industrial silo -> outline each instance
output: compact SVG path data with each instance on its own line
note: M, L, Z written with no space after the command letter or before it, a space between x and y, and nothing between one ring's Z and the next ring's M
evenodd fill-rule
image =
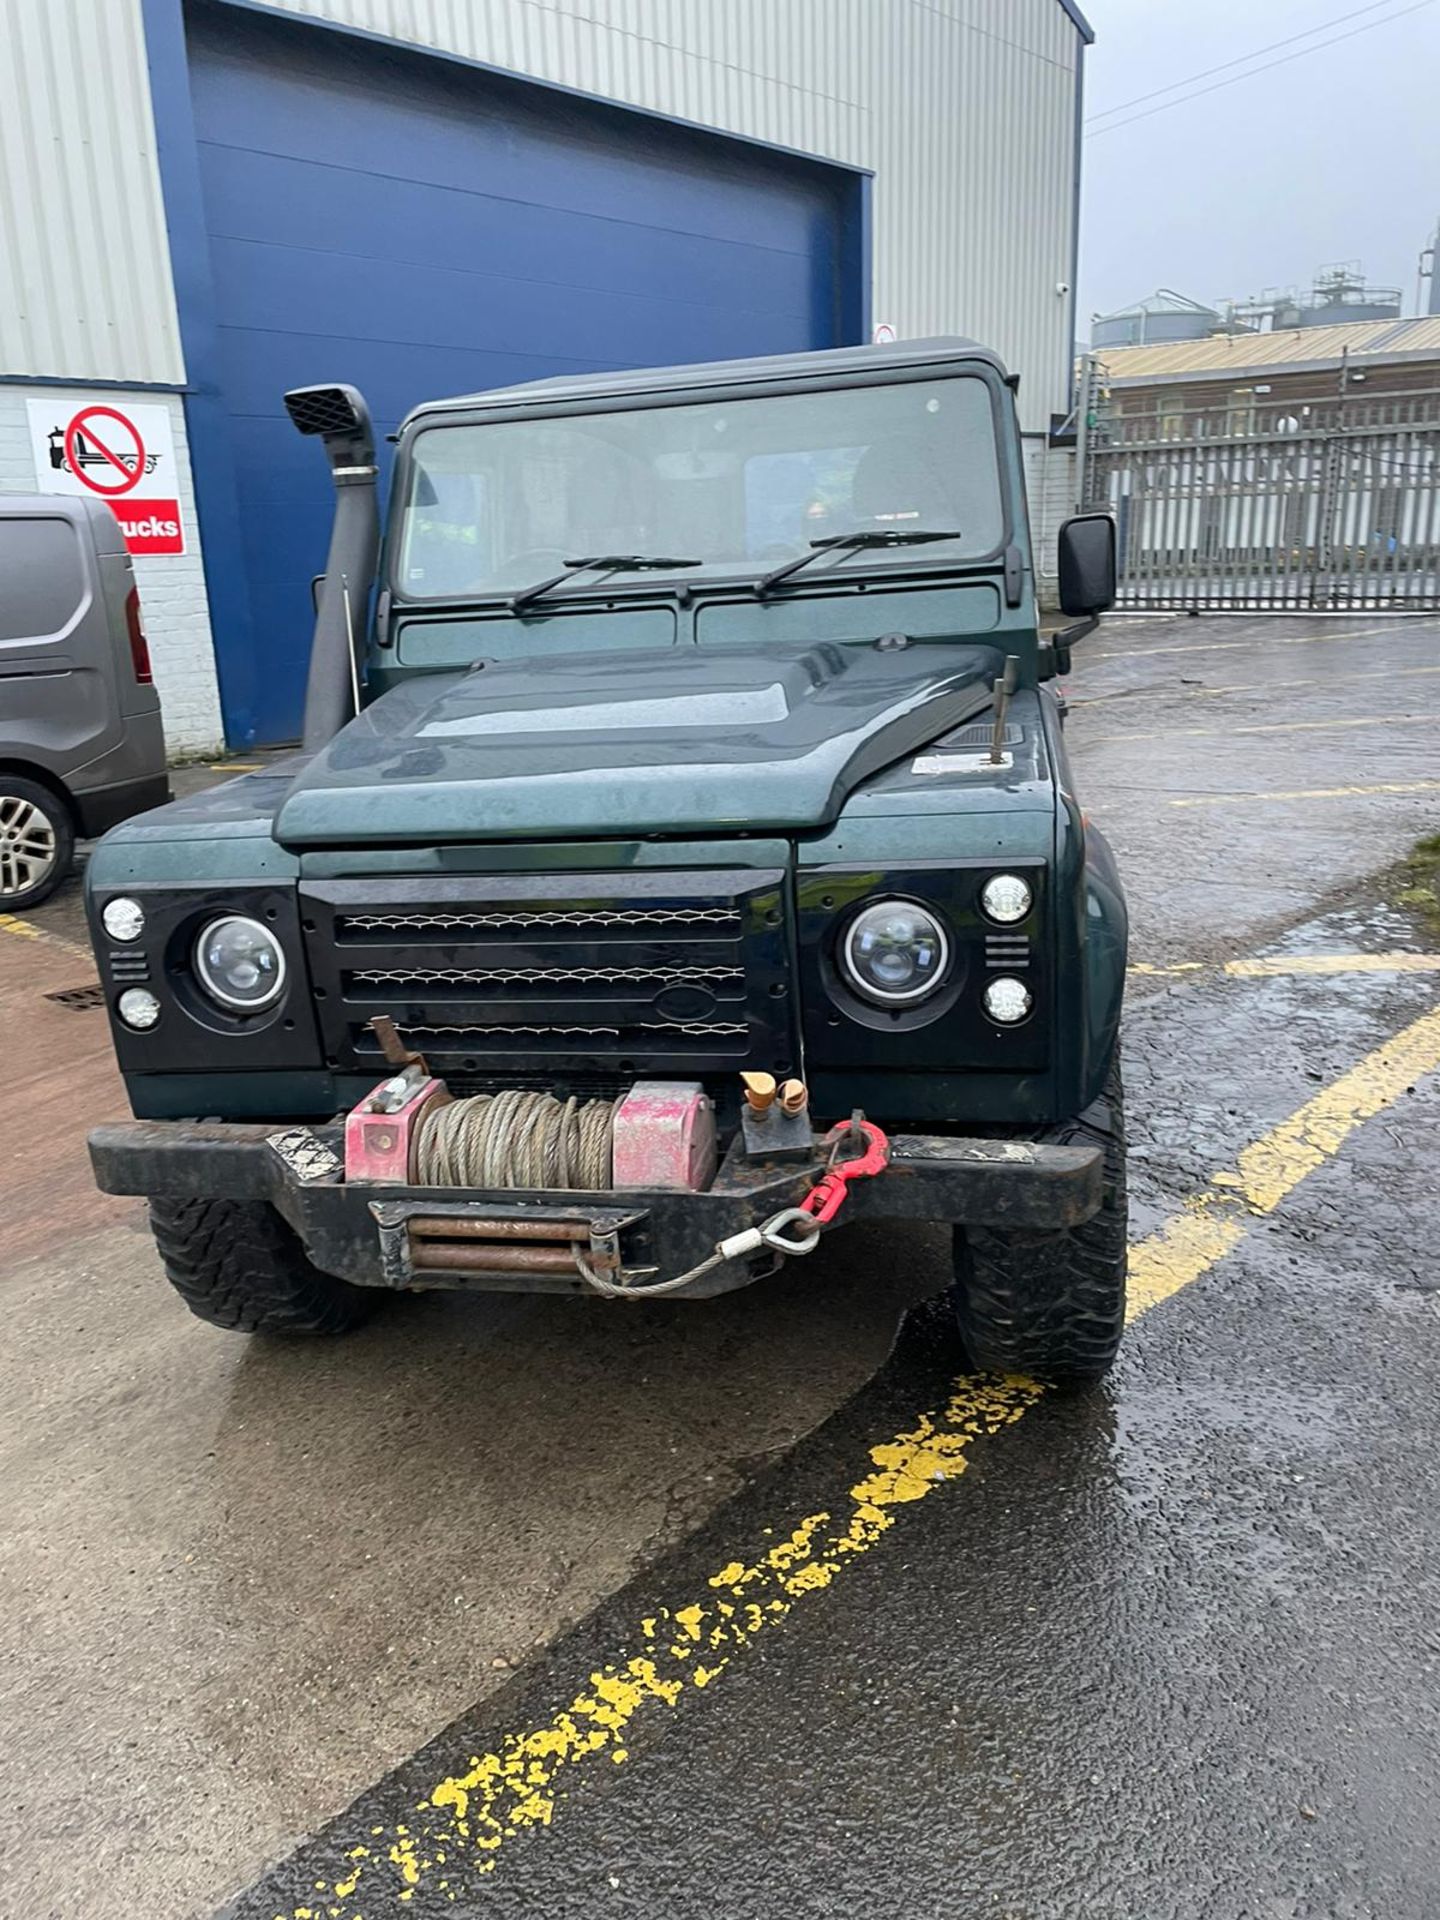
M1219 312L1168 289L1161 289L1131 306L1108 314L1092 317L1091 346L1099 349L1202 339L1217 331L1221 325Z

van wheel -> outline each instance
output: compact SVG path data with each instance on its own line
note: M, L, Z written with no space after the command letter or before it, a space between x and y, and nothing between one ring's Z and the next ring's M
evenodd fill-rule
M981 1370L1024 1374L1067 1389L1091 1385L1106 1375L1118 1352L1125 1319L1128 1212L1122 1078L1117 1050L1102 1096L1073 1121L1045 1137L1060 1144L1098 1144L1105 1154L1104 1193L1099 1213L1075 1228L1050 1232L1007 1231L976 1227L955 1229L953 1305L968 1359Z
M149 1202L150 1223L167 1277L195 1316L225 1330L291 1336L347 1333L370 1315L378 1299L375 1293L327 1273L311 1264L288 1224L268 1204L224 1199L205 1200L152 1197Z
M72 868L74 845L74 827L66 804L42 785L20 776L0 772L0 910L13 912L37 905L53 893Z

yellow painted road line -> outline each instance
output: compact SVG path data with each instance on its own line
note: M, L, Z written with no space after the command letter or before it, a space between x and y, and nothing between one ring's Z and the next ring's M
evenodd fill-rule
M88 948L64 936L8 913L0 913L0 933L42 942L60 948L93 965L93 956Z
M1387 973L1392 974L1440 972L1440 955L1403 951L1380 954L1350 953L1241 959L1211 965L1200 961L1165 964L1131 963L1126 972L1135 977L1176 977L1212 972L1218 977L1247 978L1287 976Z
M1087 697L1073 697L1069 703L1076 709L1107 704L1121 698L1134 698L1146 693L1174 699L1191 700L1250 694L1266 694L1281 690L1315 688L1323 684L1313 676L1296 679L1211 687L1186 687L1178 691L1162 683ZM1391 669L1384 674L1387 682L1398 678L1440 675L1440 666Z
M1321 683L1313 675L1305 678L1230 686L1187 688L1177 697L1202 699L1241 694L1262 693L1285 689L1318 687ZM1440 666L1387 669L1384 675L1386 682L1407 677L1424 677L1440 674ZM1162 694L1167 691L1163 686L1146 690Z
M1353 953L1244 959L1225 962L1213 969L1218 976L1236 978L1363 974L1398 974L1440 972L1440 955L1404 951L1380 954ZM1205 962L1185 962L1166 965L1134 963L1127 968L1129 975L1141 977L1177 977L1210 971Z
M1231 977L1248 978L1293 975L1331 975L1355 973L1423 973L1440 971L1440 955L1405 951L1382 954L1317 955L1233 960L1224 964L1223 972Z
M1240 804L1252 801L1265 802L1285 802L1376 795L1393 795L1440 791L1440 780L1359 784L1319 789L1270 791L1200 795L1169 799L1165 804L1175 808L1185 808Z
M594 1672L569 1702L542 1724L513 1731L491 1752L473 1756L464 1771L436 1782L405 1823L371 1826L347 1852L347 1869L335 1883L317 1882L307 1904L292 1909L290 1920L359 1920L404 1913L418 1886L452 1898L494 1867L502 1847L519 1834L550 1825L563 1803L565 1781L578 1769L625 1764L633 1725L719 1683L752 1645L879 1544L908 1510L966 1471L973 1448L1021 1419L1046 1391L1028 1379L976 1377L959 1379L947 1404L871 1450L854 1486L759 1551L720 1566L689 1604L659 1609L637 1624L630 1647ZM1168 1223L1131 1249L1129 1321L1196 1282L1239 1244L1252 1217L1270 1215L1301 1180L1335 1154L1355 1128L1384 1109L1419 1078L1440 1068L1440 1007L1409 1025L1246 1149Z
M1353 716L1330 720L1256 724L1223 728L1179 728L1106 734L1089 736L1090 743L1140 741L1177 738L1213 738L1230 740L1239 736L1269 734L1297 731L1313 731L1415 725L1437 726L1435 715L1389 715Z
M1163 1228L1130 1251L1127 1321L1135 1318L1197 1278L1242 1238L1247 1217L1271 1215L1297 1184L1335 1155L1357 1127L1389 1106L1419 1078L1440 1068L1440 1007L1410 1025L1316 1095L1284 1121L1241 1151L1233 1168L1218 1171L1206 1188Z
M1174 654L1237 650L1260 651L1273 647L1346 642L1377 635L1416 630L1423 631L1438 624L1431 619L1417 619L1412 622L1397 621L1382 627L1334 634L1270 635L1238 641L1192 642L1142 648L1086 652L1085 660L1123 659Z

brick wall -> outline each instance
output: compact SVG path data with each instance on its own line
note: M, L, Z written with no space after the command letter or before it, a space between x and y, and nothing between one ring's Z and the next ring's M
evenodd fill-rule
M136 557L134 563L170 751L175 755L216 752L223 744L223 731L181 397L147 391L134 394L136 400L169 406L181 485L181 509L188 551L181 556ZM72 413L83 400L96 397L94 390L0 383L0 492L37 492L25 401L53 397L58 412Z

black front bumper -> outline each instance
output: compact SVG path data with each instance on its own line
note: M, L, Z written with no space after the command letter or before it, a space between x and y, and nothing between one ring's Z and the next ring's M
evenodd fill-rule
M108 1193L268 1201L290 1222L316 1266L360 1285L394 1288L443 1286L480 1289L575 1292L585 1288L579 1272L562 1272L553 1251L574 1242L612 1251L622 1274L668 1278L701 1263L718 1243L800 1203L824 1165L749 1159L734 1145L707 1192L525 1192L345 1184L342 1127L173 1121L111 1124L91 1132L89 1145L98 1185ZM1048 1231L1078 1225L1098 1211L1103 1196L1103 1156L1098 1148L989 1138L901 1135L891 1138L891 1163L881 1175L852 1183L838 1224L887 1219ZM749 1283L771 1259L714 1267L683 1292L704 1297ZM439 1236L468 1254L419 1253L417 1236ZM503 1269L463 1264L508 1243ZM519 1249L549 1248L543 1259Z

